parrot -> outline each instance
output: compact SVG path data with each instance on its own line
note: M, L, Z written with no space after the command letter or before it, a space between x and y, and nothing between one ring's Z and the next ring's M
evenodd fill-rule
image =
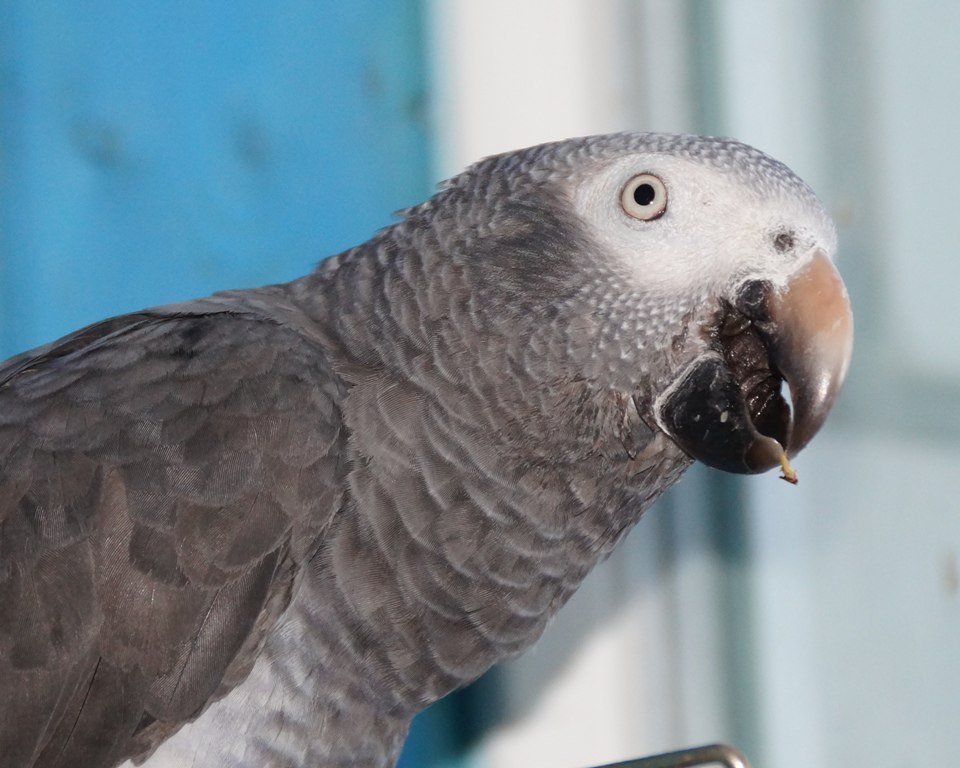
M795 480L789 461L819 431L841 390L852 355L853 325L849 296L836 267L836 226L810 187L778 160L731 138L630 132L560 140L480 160L360 245L323 260L305 277L266 287L230 291L106 319L0 364L0 764L6 768L304 768L394 765L415 714L533 643L593 567L606 558L654 501L696 461L730 473L755 474L779 467Z

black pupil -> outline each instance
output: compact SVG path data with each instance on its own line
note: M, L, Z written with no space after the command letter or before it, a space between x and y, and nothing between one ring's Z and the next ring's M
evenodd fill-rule
M637 186L634 192L633 196L636 203L641 206L647 206L652 203L656 196L656 192L653 186L648 183L644 183Z

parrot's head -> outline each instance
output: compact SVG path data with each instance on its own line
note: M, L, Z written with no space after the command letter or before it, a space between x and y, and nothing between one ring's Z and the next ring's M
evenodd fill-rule
M538 324L522 342L547 350L560 348L585 377L631 393L642 416L694 458L729 472L756 473L776 466L800 450L820 428L843 383L851 356L853 323L847 292L833 262L837 237L831 219L810 188L782 163L734 140L659 134L617 134L566 141L490 159L459 181L461 189L480 188L486 201L500 200L498 218L488 223L497 246L486 248L484 273L500 293L518 284L513 303Z
M833 264L837 237L831 219L809 187L783 164L752 148L728 139L640 136L614 138L580 174L572 174L569 192L573 207L605 263L635 302L636 314L615 312L623 333L639 335L637 350L648 345L642 337L652 315L680 320L680 326L661 331L653 350L663 364L651 386L649 407L659 427L693 457L717 468L737 472L761 472L782 463L783 456L796 454L820 428L844 381L852 351L853 325L847 291ZM792 408L786 399L783 384L788 385Z

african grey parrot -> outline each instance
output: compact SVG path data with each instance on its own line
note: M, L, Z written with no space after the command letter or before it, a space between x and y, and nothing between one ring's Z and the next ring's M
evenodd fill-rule
M832 264L835 229L813 192L783 164L734 140L653 134L616 134L549 144L486 159L444 185L432 199L403 213L402 220L293 283L227 293L105 320L0 365L0 757L3 768L101 767L140 764L156 768L392 766L414 713L532 643L594 565L607 556L642 513L696 459L733 472L760 472L787 462L819 429L844 379L851 349L852 320L844 286ZM789 383L792 410L780 390Z

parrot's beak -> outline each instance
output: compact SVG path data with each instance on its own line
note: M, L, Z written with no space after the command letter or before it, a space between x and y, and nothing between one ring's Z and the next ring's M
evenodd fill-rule
M798 453L822 426L844 382L852 353L853 320L847 291L835 267L826 255L820 251L779 290L766 281L749 281L739 289L735 301L728 302L713 334L714 352L694 361L657 401L656 412L662 426L688 454L705 463L731 472L756 473L787 464L785 459ZM792 413L780 390L784 381L789 387L793 406Z

